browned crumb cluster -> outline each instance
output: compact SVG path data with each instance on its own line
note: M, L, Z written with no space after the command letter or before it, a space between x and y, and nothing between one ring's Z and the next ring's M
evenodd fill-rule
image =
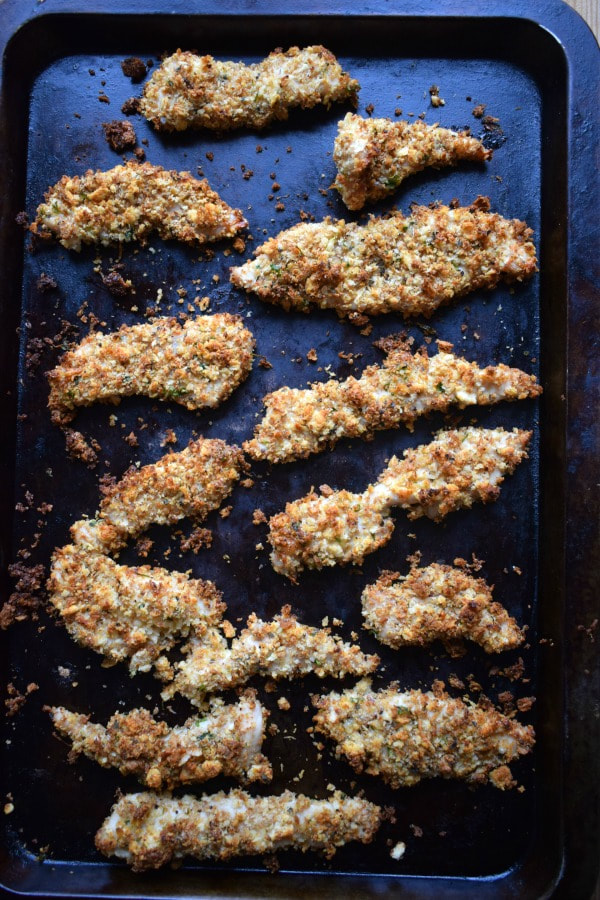
M104 172L88 170L83 176L63 176L59 182L47 191L29 230L43 238L55 237L65 248L80 251L82 243L109 245L137 240L144 243L153 231L161 237L199 245L233 236L248 225L240 210L229 207L209 186L207 181L198 181L188 172L168 171L159 166L131 161Z
M135 131L131 123L126 120L113 120L102 125L105 138L111 149L118 153L122 153L128 149L133 147L137 144L137 139Z
M362 680L354 689L312 698L318 712L314 718L316 729L336 742L336 754L346 758L355 771L380 776L394 788L413 785L425 778L437 777L462 779L470 783L483 784L489 781L502 791L515 785L507 764L532 751L535 740L533 726L525 726L491 708L484 708L452 698L441 690L425 692L414 690L400 692L396 685L374 692L368 680Z
M256 294L260 299L290 310L309 312L311 307L334 309L342 316L370 315L397 312L406 317L421 315L429 318L439 306L476 289L494 287L500 281L523 281L536 271L536 250L530 239L532 232L525 223L489 212L489 199L479 198L469 207L413 206L409 217L396 212L385 218L371 217L366 226L328 218L321 222L297 225L270 239L255 251L256 259L231 269L231 280L234 285Z
M262 128L273 121L287 119L289 109L295 107L309 108L319 104L329 106L332 102L348 100L355 104L359 84L342 70L334 55L322 46L312 46L301 49L292 46L287 52L275 51L258 64L247 65L230 61L222 62L210 56L200 56L179 50L163 61L146 85L139 110L158 130L179 131L189 128L204 128L225 130L242 127Z
M8 575L16 581L15 589L0 609L0 628L4 630L14 623L27 620L28 618L37 619L39 607L43 604L45 599L44 590L44 585L46 574L42 564L31 566L18 562L11 564L8 568Z

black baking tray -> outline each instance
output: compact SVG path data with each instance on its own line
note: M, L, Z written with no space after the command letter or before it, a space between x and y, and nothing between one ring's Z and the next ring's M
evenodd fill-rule
M406 555L420 549L424 563L477 554L500 602L529 627L527 649L491 660L472 647L463 659L450 659L440 650L387 652L362 632L362 648L381 653L385 668L375 682L425 687L454 673L495 700L502 691L538 698L529 716L538 738L535 754L513 767L522 791L471 790L459 783L435 781L396 792L334 760L328 746L320 757L307 733L309 694L334 685L313 679L280 685L273 695L255 681L280 730L265 746L276 765L276 778L262 793L288 788L324 797L329 782L395 808L396 824L386 823L372 846L348 845L330 862L292 852L279 854L280 872L274 876L252 858L138 875L95 854L92 836L111 806L116 789L137 790L139 785L84 760L68 766L65 746L54 738L42 705L58 702L105 720L117 708L156 704L169 722L182 721L190 710L183 701L163 709L156 680L100 667L99 657L76 646L51 616L15 625L2 636L2 682L40 685L16 717L2 720L1 804L11 795L14 812L1 816L0 881L6 891L34 895L164 897L548 897L589 898L598 870L598 730L599 670L593 623L598 611L598 296L594 291L599 197L592 158L598 142L596 43L580 18L561 2L453 2L332 2L101 0L7 1L0 8L3 55L0 118L2 208L0 233L3 462L0 526L4 598L10 591L6 565L40 536L26 563L47 565L53 547L66 541L70 522L97 509L100 476L159 458L168 427L176 432L180 449L194 433L240 442L250 434L264 394L282 384L301 386L332 371L345 378L380 356L372 341L407 327L394 315L375 320L369 337L328 313L286 314L235 291L228 283L228 267L245 259L219 245L212 260L204 253L154 240L147 249L125 248L121 261L137 292L129 302L118 301L104 288L94 260L106 271L117 256L110 250L69 253L56 244L30 246L13 220L21 209L33 213L45 189L63 174L110 167L120 161L103 140L101 122L119 118L122 101L139 90L122 75L120 61L131 54L153 59L176 46L253 62L277 46L325 43L362 84L358 111L393 117L396 108L448 126L482 128L470 111L481 102L502 128L485 136L497 151L488 167L470 166L414 177L375 211L457 197L464 204L484 193L501 214L523 218L534 228L541 272L527 285L476 293L405 330L419 342L439 336L482 364L502 361L537 373L545 389L541 400L419 422L414 432L380 433L372 443L342 442L330 453L284 467L253 466L254 488L234 490L230 517L210 516L213 547L184 557L171 530L154 528L150 561L213 579L223 591L233 621L253 611L270 617L286 602L309 624L339 616L344 637L361 628L359 593L384 568L407 569ZM378 474L388 456L430 438L447 421L533 428L531 458L506 483L497 504L453 515L441 526L398 518L393 540L359 569L306 573L295 587L272 572L264 549L267 528L250 523L256 507L270 515L314 484L361 489ZM65 456L63 435L48 420L45 372L61 351L46 346L37 365L26 364L32 340L55 336L64 319L86 334L90 312L110 327L142 321L161 290L160 312L178 314L195 294L211 296L210 311L227 310L244 315L272 369L255 366L250 378L221 409L199 415L141 398L80 412L74 425L103 446L95 470ZM264 133L156 135L141 118L132 120L151 162L203 173L227 201L245 210L253 238L246 250L298 220L301 209L318 218L349 215L328 187L333 177L331 150L338 119L348 110L342 107L298 113ZM489 670L522 657L525 679L513 683ZM56 279L58 290L42 294L36 285L42 271ZM433 111L427 88L436 83L447 105ZM401 862L390 859L388 842L408 846ZM273 179L280 182L283 211L269 197ZM275 701L287 696L292 711L281 713ZM354 367L339 352L363 353ZM123 439L133 429L140 441L134 449ZM42 501L54 505L47 517L36 511ZM198 790L209 792L229 785L217 781ZM317 349L318 363L306 361L310 348ZM241 164L255 173L245 181Z

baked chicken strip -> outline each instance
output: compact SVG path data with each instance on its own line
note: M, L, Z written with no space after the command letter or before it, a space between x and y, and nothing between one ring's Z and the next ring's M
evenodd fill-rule
M371 842L383 818L383 810L362 798L351 798L336 790L324 801L286 791L278 796L254 797L239 789L196 798L190 795L174 798L167 794L143 793L121 796L96 835L96 847L102 854L123 859L136 871L155 869L169 862L189 855L199 859L227 859L238 855L271 853L286 848L321 851L328 859L335 854L337 848L351 841Z
M334 145L333 158L338 171L333 187L339 191L343 201L350 210L359 210L369 201L378 200L394 192L405 178L428 167L440 168L454 165L461 161L483 162L492 158L492 151L485 148L481 142L465 132L457 132L435 125L428 125L421 121L412 123L381 118L363 118L355 114L348 113L338 126L338 132Z
M501 365L482 368L452 353L452 345L438 340L439 352L430 358L425 347L413 354L406 343L389 338L378 343L387 354L383 364L367 367L359 379L351 377L342 382L332 379L303 390L284 387L264 397L266 414L255 430L253 439L245 442L242 448L254 459L280 463L306 457L332 446L343 438L371 438L376 431L395 428L404 423L411 431L416 417L436 411L444 411L453 405L463 408L468 405L490 405L503 400L517 400L538 396L542 391L535 378L517 369Z
M362 609L366 627L382 643L396 649L409 645L426 646L437 639L451 646L466 638L479 644L488 654L516 648L524 641L524 634L502 605L493 601L491 587L481 578L476 578L462 568L435 563L423 568L413 566L406 577L394 572L384 572L377 581L364 589L362 596Z
M214 408L227 399L249 374L253 360L254 339L239 317L223 313L196 317L181 324L174 318L162 318L142 325L124 326L112 333L93 332L62 356L57 366L47 374L50 385L49 405L53 422L64 425L74 418L76 408L99 402L118 404L122 397L142 394L152 398L176 402L192 410L208 407Z
M332 102L348 100L355 104L359 84L344 72L333 54L321 46L293 47L286 52L275 51L259 63L250 65L230 61L222 62L213 58L179 50L163 61L146 84L139 109L157 130L180 131L189 128L206 128L216 130L228 130L242 127L261 129L273 121L287 119L289 109L295 107L309 108L319 104L330 106Z
M478 198L471 207L414 206L409 217L397 212L386 218L371 217L366 226L328 218L319 223L299 224L270 239L255 251L256 259L231 269L231 280L235 286L256 294L260 299L290 310L308 312L312 306L324 309L335 309L339 315L352 317L397 312L406 317L421 315L429 318L440 305L476 289L494 287L500 281L521 281L536 272L535 247L530 240L531 230L520 220L508 220L490 211L488 198Z
M269 540L272 546L271 561L274 569L294 581L303 568L319 569L338 564L361 564L365 556L387 543L394 529L391 511L395 506L407 510L410 520L426 515L437 522L453 511L480 502L491 502L498 498L500 484L526 456L531 433L516 429L509 433L501 428L490 430L470 427L439 432L433 442L406 450L401 460L394 456L377 481L360 494L343 490L320 496L314 493L286 505L285 511L270 518Z
M121 565L86 544L70 544L56 550L53 556L48 584L49 599L61 617L70 636L80 644L104 655L107 666L128 660L130 674L155 668L162 672L169 664L161 654L173 647L177 639L202 634L208 626L219 623L225 608L221 594L212 582L190 578L185 574L144 565L137 567Z
M162 697L167 700L178 691L196 705L202 704L205 694L227 690L242 684L255 675L260 675L275 679L292 679L315 673L318 677L368 674L375 670L379 663L379 656L363 654L357 645L344 642L325 628L317 628L301 624L290 612L290 606L285 606L280 614L268 623L251 614L246 627L232 642L230 647L218 628L209 629L197 639L192 639L184 650L186 657L175 665L176 676L163 692Z
M74 713L62 707L47 708L57 731L73 743L68 759L73 762L81 753L106 768L115 767L125 776L134 775L146 786L153 789L172 789L176 786L205 781L221 775L235 778L243 782L272 780L272 768L267 758L260 752L265 735L265 726L268 713L257 700L254 691L248 691L237 703L228 705L215 699L207 715L190 717L183 725L171 728L163 721L156 721L146 709L135 709L125 714L115 713L106 726L88 721L90 716Z
M67 249L80 250L82 244L100 244L106 246L116 242L124 243L136 240L145 243L149 234L155 232L163 239L173 239L193 244L201 244L234 236L248 225L240 210L231 208L211 189L206 180L200 181L187 172L169 171L149 163L129 162L106 171L88 171L82 176L65 176L44 194L44 202L38 207L35 220L30 227L31 231L43 238L55 237Z
M374 692L365 678L352 689L312 698L318 712L314 718L316 730L337 742L336 755L345 757L356 772L379 775L394 788L414 785L424 778L438 777L460 779L481 785L489 781L502 790L515 786L508 764L531 751L535 742L534 730L498 712L452 698L443 691L398 690L396 685Z
M80 520L71 527L71 535L74 542L107 553L121 549L130 537L135 537L153 524L170 525L186 517L200 521L212 510L217 509L233 489L245 465L241 449L218 439L200 439L191 442L182 452L166 454L155 463L130 471L105 495L97 518Z

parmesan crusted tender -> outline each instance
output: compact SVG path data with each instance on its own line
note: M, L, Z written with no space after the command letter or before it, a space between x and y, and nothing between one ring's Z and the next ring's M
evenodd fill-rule
M146 709L135 709L125 714L115 713L106 726L88 721L90 716L74 713L62 707L48 708L55 728L73 743L68 760L73 761L82 753L105 768L116 767L123 776L135 775L144 785L153 789L171 789L176 786L205 781L221 775L233 777L244 782L272 780L272 767L260 750L265 736L265 726L268 713L256 699L255 691L248 690L236 704L225 705L222 700L214 700L208 713L190 718L181 726L171 728L163 721L156 721Z
M88 170L83 176L63 176L59 182L47 191L30 228L32 232L44 238L55 237L67 249L80 250L82 243L108 245L115 242L123 243L135 240L145 243L149 234L155 231L161 238L199 244L234 236L248 225L241 211L230 207L211 189L206 180L199 181L188 172L169 171L149 163L129 162L104 172Z
M521 281L536 272L535 247L530 240L531 230L520 220L508 220L490 211L488 198L478 198L471 207L414 206L409 217L396 213L384 218L372 217L365 226L327 218L323 222L299 224L270 239L255 251L256 259L230 271L233 284L287 310L309 311L312 305L322 309L334 309L342 316L376 315L395 311L406 317L421 315L429 318L440 305L476 289L493 287L500 281Z
M240 789L197 798L190 795L174 798L167 794L143 793L121 796L96 835L96 846L101 853L125 860L136 871L155 869L169 862L189 855L199 859L227 859L237 855L270 853L286 848L321 851L328 858L333 856L337 848L350 841L371 842L383 818L383 810L362 798L351 798L337 791L323 801L285 791L279 796L252 797Z
M224 313L187 320L182 326L175 318L163 318L144 324L122 327L116 332L106 334L95 332L88 335L75 347L63 355L57 367L47 373L50 385L49 405L54 423L65 424L74 417L76 407L90 405L96 402L120 403L120 397L141 394L154 398L173 401L193 410L205 407L215 407L228 398L249 374L253 360L254 339L239 317Z
M202 128L225 130L243 127L259 129L273 121L287 119L289 108L296 107L310 108L320 103L330 107L331 102L349 100L355 105L359 84L344 72L333 54L322 46L312 46L302 49L294 46L286 52L275 51L258 64L247 65L230 61L219 61L210 56L200 56L179 50L163 62L146 84L139 111L160 131L181 131L187 128Z
M280 614L270 622L264 622L251 613L246 627L229 647L221 632L216 628L209 629L197 639L192 639L184 650L186 657L175 665L176 676L163 692L162 697L167 700L178 691L196 705L202 704L205 694L229 689L244 683L256 674L275 679L286 678L291 679L314 673L319 677L343 677L348 674L363 675L374 671L379 663L379 656L363 654L357 645L344 642L325 628L316 628L301 624L290 612L290 606L284 606Z
M370 630L380 642L396 649L409 645L425 646L440 639L452 649L456 642L468 639L477 643L488 653L517 648L524 641L524 634L502 605L493 601L491 589L482 578L476 578L461 568L434 563L424 568L413 567L405 577L396 572L384 572L377 581L364 589L362 596L362 609L366 628Z
M333 187L339 191L343 201L350 210L359 210L369 201L378 200L394 192L405 178L428 167L439 168L454 165L463 160L481 162L489 160L493 154L480 141L469 136L467 132L458 132L419 121L412 123L381 118L363 118L349 112L339 124L333 156L338 171Z
M56 550L53 556L48 587L50 601L61 617L70 636L80 644L103 655L108 666L128 659L130 674L155 668L162 673L169 668L167 660L161 654L173 647L177 639L202 634L209 625L214 625L220 621L225 607L220 593L212 582L190 578L185 574L147 566L134 567L121 565L86 544L70 544Z
M491 502L498 498L502 481L527 455L527 447L532 433L516 429L509 433L500 428L491 430L470 427L456 430L440 431L433 442L405 451L402 459L393 457L377 481L360 494L341 490L322 497L313 493L286 505L285 511L270 518L269 540L272 546L271 561L274 569L294 581L305 567L318 569L339 564L361 564L365 556L387 543L394 529L391 510L394 506L406 509L411 520L426 515L437 522L453 511L479 502Z
M75 542L105 553L117 551L125 545L128 539L141 533L152 524L170 525L186 517L202 520L212 510L216 509L231 492L244 467L243 455L240 449L221 440L200 438L178 453L167 454L155 463L128 472L107 494L101 503L98 518L76 522L71 528L71 536Z
M253 439L244 443L242 448L254 459L280 463L306 457L332 446L343 438L370 438L376 431L395 428L404 423L411 431L416 417L435 411L444 411L454 404L462 408L470 404L487 405L504 400L517 400L538 396L542 391L534 376L504 365L481 367L453 354L451 344L439 341L439 354L429 358L425 347L413 355L406 343L389 338L379 343L388 355L383 364L368 367L359 379L351 377L342 382L332 379L303 390L284 387L264 397L266 415L256 427Z
M365 679L349 690L312 698L318 712L314 718L316 730L337 742L336 755L345 757L356 772L380 776L394 788L414 785L424 778L436 777L462 779L470 783L483 784L489 781L502 790L515 786L508 764L531 751L535 742L533 726L525 726L492 708L488 709L453 698L442 691L398 690L396 684L375 693L369 681Z

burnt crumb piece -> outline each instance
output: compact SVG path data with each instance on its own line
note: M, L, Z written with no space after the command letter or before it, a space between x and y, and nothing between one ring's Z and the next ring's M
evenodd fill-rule
M30 694L39 689L39 684L32 682L26 686L26 694L22 694L11 681L7 685L7 698L4 702L7 709L6 714L7 717L13 717L21 709Z
M488 115L483 117L482 122L485 132L498 132L502 133L502 130L499 124L499 118Z
M122 104L121 111L123 114L128 116L138 114L140 106L140 98L136 97L130 97Z
M146 159L146 155L144 150L143 149L143 148L138 146L134 148L133 152L138 161L142 162Z
M43 271L36 282L37 289L41 292L47 292L55 289L58 287L57 283L54 278L48 275Z
M258 525L267 522L267 517L261 509L258 508L253 511L252 521L254 525Z
M472 111L472 115L476 118L481 119L484 115L486 108L484 104L479 104L474 107Z
M137 542L135 546L136 551L140 557L147 558L148 555L154 544L154 541L147 537L141 537Z
M134 128L130 122L125 120L114 120L102 124L105 137L111 149L118 153L122 153L127 149L136 145L137 139Z
M365 108L365 111L370 117L374 111L375 108L373 103L369 103Z
M110 104L110 100L106 94L102 91L99 94L98 98L99 102Z
M43 340L40 338L32 338L27 342L25 356L25 366L26 370L29 375L33 374L37 369L41 361L42 354L45 346Z
M139 57L129 57L121 62L121 67L124 75L129 78L135 83L142 81L145 77L147 73L147 66Z
M0 610L0 629L6 629L16 621L25 621L29 616L33 620L37 620L38 616L37 611L43 602L42 592L45 579L45 571L43 565L28 566L22 563L14 563L8 567L8 575L16 581L15 590L4 604Z
M15 220L16 224L26 229L29 227L29 217L25 211L21 211L16 215Z
M128 435L124 437L124 441L131 447L139 447L139 441L137 437L132 430Z
M273 367L271 363L263 356L259 357L259 361L258 365L262 368L266 369L270 369Z
M98 462L97 450L88 444L81 432L68 428L65 430L66 450L68 455L75 459L78 459L85 463L89 468L94 468Z
M438 108L445 105L445 101L439 95L439 87L436 85L432 85L429 89L431 107Z
M182 537L180 543L180 548L183 553L192 551L195 555L202 547L210 548L213 541L213 535L211 530L206 528L196 528L190 533L188 537Z
M102 282L112 295L120 297L125 296L133 291L133 286L130 279L124 279L122 275L117 270L118 266L114 266L107 274L101 273Z

